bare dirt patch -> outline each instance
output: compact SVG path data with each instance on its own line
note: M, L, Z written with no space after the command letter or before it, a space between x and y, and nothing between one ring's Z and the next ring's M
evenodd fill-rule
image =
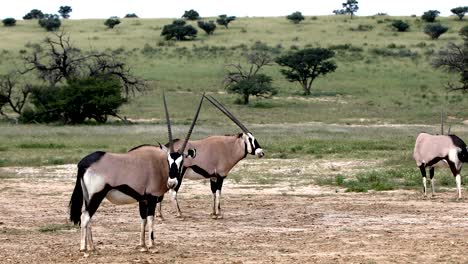
M267 186L257 185L242 182L227 181L223 189L224 220L214 220L210 219L211 199L209 183L204 180L186 180L179 194L180 203L185 217L180 219L174 217L172 207L167 198L163 203L164 221L156 226L156 247L147 253L141 253L136 248L139 236L139 217L137 205L115 206L105 200L93 219L93 234L98 250L86 258L79 251L79 229L67 227L67 206L75 180L75 165L32 168L0 168L0 176L5 173L17 175L0 181L0 262L5 263L316 263L349 263L468 262L468 257L465 253L468 244L467 201L455 202L455 190L441 193L434 199L423 199L418 191L371 192L363 194L347 193L330 188L306 184L290 188L290 180ZM247 167L239 166L237 173L252 173L261 168L262 160L249 160ZM66 227L44 232L51 226Z

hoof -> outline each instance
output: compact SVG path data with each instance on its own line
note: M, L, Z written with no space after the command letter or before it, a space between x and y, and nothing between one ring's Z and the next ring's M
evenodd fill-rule
M222 219L225 217L223 216L225 215L221 214L217 216L217 219Z
M84 258L87 258L91 255L89 253L85 252L83 255Z
M142 247L141 247L139 251L142 252L147 252L148 250L148 248L144 246Z
M211 218L213 219L217 219L219 217L215 214L211 214Z

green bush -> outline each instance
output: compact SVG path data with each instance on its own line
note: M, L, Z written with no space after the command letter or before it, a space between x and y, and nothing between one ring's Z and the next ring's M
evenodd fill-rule
M43 18L40 18L38 22L40 26L48 31L54 31L61 27L61 22L58 15L54 14L45 14Z
M44 15L41 10L36 9L32 9L31 11L24 16L23 17L24 20L39 19L43 18L44 16Z
M432 39L437 39L443 34L447 32L449 28L438 23L430 23L432 24L427 24L424 28L424 33L428 35Z
M55 122L59 121L69 124L79 124L84 122L88 119L93 119L99 123L103 123L107 121L108 116L117 116L117 109L127 101L121 94L121 85L119 80L109 75L70 80L66 85L59 87L34 87L32 94L32 102L34 109L25 110L20 119L25 122Z
M250 95L262 97L268 97L276 93L276 89L271 86L272 78L264 74L256 74L247 79L243 79L227 87L228 92L232 93L236 93L242 95L243 100L242 104L248 104Z
M4 25L4 26L8 27L15 26L16 24L16 19L9 17L11 18L6 18L2 20L2 21Z
M196 11L192 9L188 11L185 11L183 16L181 17L186 19L189 20L198 20L200 17L199 13Z
M203 30L204 30L207 35L212 35L214 32L216 28L216 23L215 25L214 21L204 22L206 21L198 21L198 27L199 27Z
M457 16L459 20L463 20L463 18L465 15L465 13L468 13L468 6L459 6L461 7L457 7L450 10L451 12Z
M193 39L195 38L197 34L197 30L191 25L186 25L185 21L181 19L177 19L179 20L174 20L172 24L165 25L162 30L161 35L162 36L164 36L166 40L176 39L176 40L180 41L189 39Z
M303 19L304 21L304 15L303 17L302 13L297 11L298 12L295 12L287 16L286 18L295 24L297 24L301 22Z
M392 22L391 26L397 30L397 31L401 32L405 32L409 29L410 25L407 23L401 20L396 20Z
M104 25L108 26L107 27L112 29L113 28L117 25L121 23L120 19L118 17L114 16L109 18L104 22Z
M228 28L228 24L236 19L236 17L234 16L228 16L224 14L223 15L219 15L217 20L216 21L218 25L222 25L223 26L227 29Z
M429 10L425 12L424 12L421 18L423 20L427 22L431 23L435 22L436 18L440 13L439 11L435 10Z

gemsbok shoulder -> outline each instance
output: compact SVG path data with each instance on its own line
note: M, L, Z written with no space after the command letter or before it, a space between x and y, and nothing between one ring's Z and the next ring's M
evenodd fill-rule
M456 181L458 198L461 199L461 178L460 173L463 163L468 161L468 154L467 147L464 141L455 135L433 135L426 133L420 133L416 139L413 156L421 172L423 179L423 192L426 197L426 168L429 168L432 194L434 197L434 165L441 161L446 161Z
M183 143L176 153L172 144L168 147L161 145L143 145L136 147L125 153L108 153L100 151L95 152L83 158L78 164L78 169L75 187L70 200L70 220L75 224L80 224L81 236L80 251L94 250L91 228L91 219L105 197L111 202L118 205L138 202L141 221L140 246L142 251L146 251L145 236L145 230L148 225L149 242L147 247L152 247L154 243L153 227L156 204L162 201L165 193L170 189L178 186L184 162L194 157L184 152L191 133L196 122L203 100L202 96L189 130ZM163 97L169 140L172 141L171 126L164 93ZM195 150L187 151L193 154Z
M198 140L190 140L187 144L189 148L196 149L196 156L184 163L184 167L182 175L201 176L210 179L211 189L213 196L213 205L212 218L217 219L224 218L221 209L221 191L224 179L227 177L231 169L241 160L245 158L248 154L255 155L261 158L264 156L264 152L257 140L249 130L230 112L219 102L213 96L205 96L205 98L235 123L244 132L235 135L219 136L212 136ZM174 189L172 199L175 204L178 216L182 216L177 199L177 194L183 179L182 177L178 184ZM175 149L183 148L183 142L177 139L173 142ZM157 208L157 215L161 216L161 203Z

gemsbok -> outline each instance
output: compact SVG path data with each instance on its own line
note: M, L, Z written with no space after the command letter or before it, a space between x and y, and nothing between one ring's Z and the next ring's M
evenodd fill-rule
M212 217L215 219L220 219L224 217L221 211L221 191L224 180L234 166L249 154L263 157L264 153L258 142L251 132L230 112L219 102L213 96L205 96L205 98L241 128L243 132L235 135L219 136L212 136L199 140L190 140L187 144L189 148L196 149L196 156L184 163L184 168L182 172L182 177L177 186L173 189L172 198L175 204L178 216L182 216L177 199L177 193L180 187L184 175L202 176L206 178L210 178L211 188L213 196L213 208ZM182 148L184 143L177 139L173 142L175 149ZM161 217L161 203L157 208L157 215Z
M426 197L426 168L429 167L432 197L434 194L434 183L433 179L434 175L434 165L441 161L446 161L452 173L456 180L458 199L461 199L461 178L460 173L463 163L468 161L468 154L467 147L464 141L455 135L433 135L426 133L421 133L417 136L413 156L417 165L420 169L423 179L423 192Z
M189 130L185 139L176 153L172 144L168 147L161 145L143 145L136 147L125 153L108 153L100 151L95 152L83 158L78 164L76 184L70 200L70 219L75 225L80 223L81 235L80 251L94 250L91 228L91 219L105 197L111 202L118 205L138 202L141 220L140 246L142 251L147 251L145 240L145 229L148 225L149 242L147 247L152 247L154 243L153 227L156 204L162 201L165 193L170 189L178 186L185 160L189 160L194 157L184 152L201 108L204 96L202 96ZM163 99L170 143L172 140L171 126L165 97L163 93ZM189 153L196 153L192 148ZM85 208L82 210L83 202Z

